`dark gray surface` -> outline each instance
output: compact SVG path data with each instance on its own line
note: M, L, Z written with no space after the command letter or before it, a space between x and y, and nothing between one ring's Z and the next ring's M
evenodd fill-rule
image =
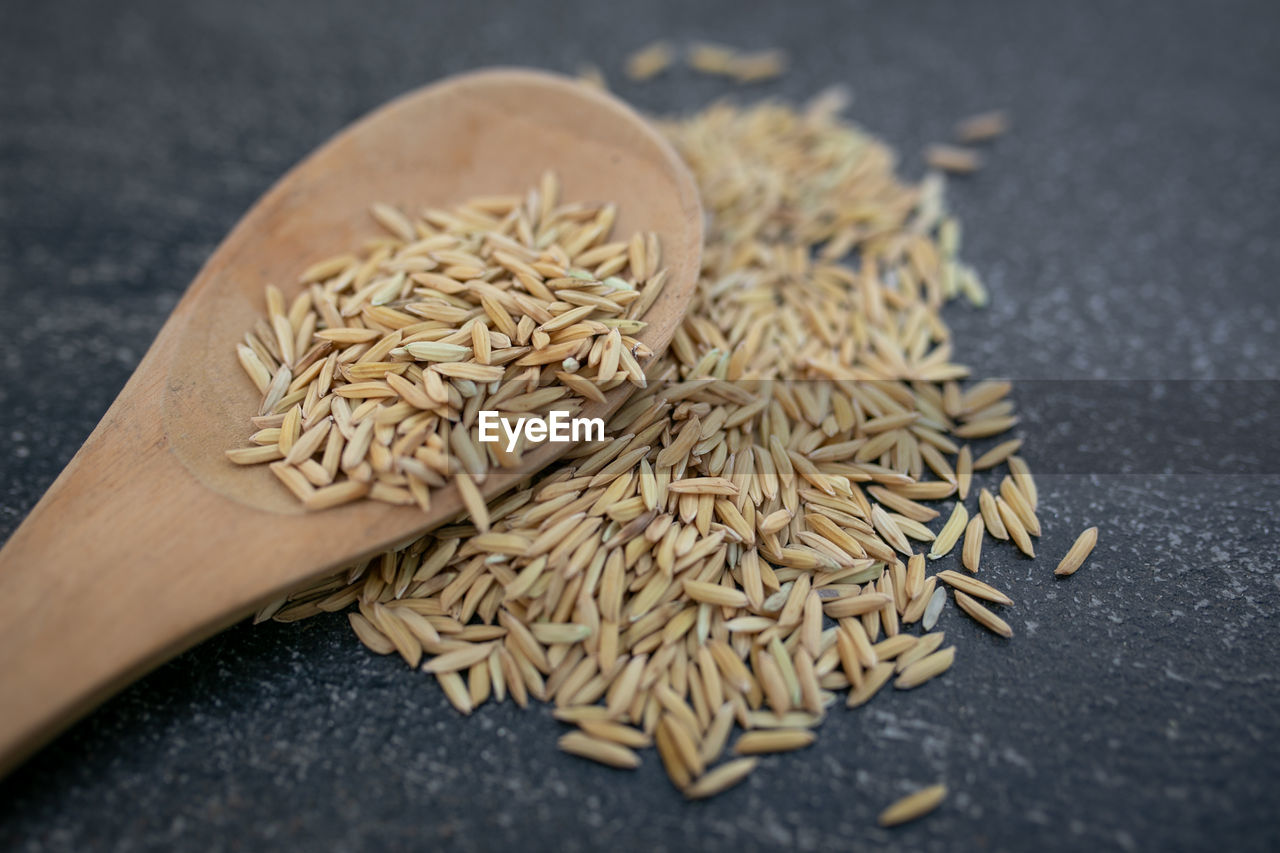
M989 171L953 185L952 198L966 225L966 255L985 275L994 296L990 310L949 309L963 359L984 371L1040 378L1278 378L1276 269L1280 269L1279 7L1269 3L808 3L514 4L159 2L130 4L5 1L0 11L0 337L5 341L0 379L0 537L9 534L96 423L209 251L269 182L336 129L391 96L448 73L494 62L569 70L593 60L617 83L624 53L658 34L789 49L795 70L779 83L737 92L803 97L834 81L854 88L854 118L901 148L907 173L918 174L920 145L944 136L954 118L996 105L1013 111L1017 130L991 148ZM663 779L652 753L634 775L601 769L556 753L551 717L492 705L461 721L429 680L361 650L337 616L293 626L237 627L186 654L120 695L0 784L0 849L497 849L1274 849L1280 841L1280 692L1274 672L1280 580L1276 556L1278 476L1111 475L1098 471L1043 478L1041 561L989 548L982 571L1017 599L1012 643L986 635L950 608L942 624L961 652L951 674L911 694L884 694L859 713L834 712L808 753L767 759L745 786L707 804L686 805ZM646 110L690 109L728 90L721 83L680 74L618 91ZM943 779L954 792L937 815L891 834L874 827L874 814L898 794ZM1095 557L1074 579L1054 581L1050 569L1079 529L1103 526Z

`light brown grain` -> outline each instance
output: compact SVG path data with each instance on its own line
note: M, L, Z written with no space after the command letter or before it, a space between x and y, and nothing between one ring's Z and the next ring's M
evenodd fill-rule
M1055 570L1055 575L1062 577L1072 575L1081 567L1096 545L1098 531L1097 527L1090 527L1083 531L1077 538Z
M924 788L894 802L879 814L878 823L883 827L891 827L915 820L935 810L947 796L947 786L939 784Z

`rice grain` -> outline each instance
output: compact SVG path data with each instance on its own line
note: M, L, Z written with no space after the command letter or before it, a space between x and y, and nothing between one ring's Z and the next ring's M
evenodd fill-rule
M748 755L791 751L803 748L812 744L816 738L815 734L807 729L776 729L768 731L749 731L740 736L734 745L734 752L741 755Z
M1079 535L1054 572L1056 576L1063 577L1072 575L1081 567L1096 545L1098 531L1096 526L1088 528Z
M939 784L924 788L896 801L881 812L878 818L879 825L888 828L918 819L935 810L947 796L947 786Z
M1011 627L1002 619L967 594L957 589L955 595L957 605L975 620L993 632L1010 639L1014 635Z

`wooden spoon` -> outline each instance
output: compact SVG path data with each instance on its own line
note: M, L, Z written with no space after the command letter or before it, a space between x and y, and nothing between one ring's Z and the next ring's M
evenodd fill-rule
M409 541L462 511L455 488L433 491L431 512L367 501L307 514L264 467L238 468L226 460L224 450L242 445L259 396L236 362L234 346L264 309L261 290L270 281L288 288L306 266L379 234L366 210L378 200L410 210L456 204L478 195L520 193L549 168L559 172L565 199L619 203L615 234L656 231L670 277L639 338L657 353L665 350L693 291L701 257L701 212L694 182L674 151L641 117L613 97L556 75L524 70L488 70L455 77L398 98L343 131L289 172L242 219L201 270L126 386L84 445L0 553L0 775L123 685L300 583ZM528 454L518 476L491 476L482 487L489 495L544 467L572 445L547 442ZM604 416L626 399L623 387L582 415Z

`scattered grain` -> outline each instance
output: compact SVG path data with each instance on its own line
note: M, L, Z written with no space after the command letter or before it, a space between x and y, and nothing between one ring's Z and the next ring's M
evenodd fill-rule
M1063 577L1072 575L1081 567L1096 545L1098 531L1097 527L1090 527L1081 533L1061 561L1055 571L1055 575Z
M957 146L944 144L934 144L927 147L925 151L925 160L930 167L946 172L957 174L968 174L976 171L982 166L981 156L974 150Z
M956 602L960 608L982 625L995 633L1010 639L1014 635L1011 627L1002 619L968 595L958 589L955 592Z
M685 796L690 799L701 799L716 795L742 782L757 766L759 759L752 756L733 760L709 771L684 790Z
M958 259L958 227L946 212L940 175L910 187L894 177L892 152L837 117L841 98L832 93L800 111L776 103L745 109L721 105L662 128L696 175L709 216L702 275L691 307L667 354L651 361L631 336L664 283L660 248L650 234L610 241L614 209L563 202L551 176L526 197L486 199L413 219L386 207L374 214L387 233L357 257L323 261L306 271L306 297L291 305L269 290L267 315L236 352L262 403L254 446L231 453L282 466L304 500L354 482L374 497L428 504L433 490L456 480L468 513L405 547L344 570L263 613L283 621L354 604L352 629L376 653L423 653L449 699L463 714L490 698L553 701L556 718L579 727L560 747L593 760L632 768L651 739L672 782L691 798L710 796L743 779L757 760L741 758L712 769L738 723L740 753L806 746L841 689L850 708L865 704L899 669L898 686L915 686L947 669L954 655L940 633L900 634L898 622L936 626L950 585L964 595L1009 604L1007 595L951 569L930 577L914 543L932 539L930 557L945 558L964 534L963 564L976 571L982 533L1000 507L985 489L972 519L964 506L976 467L966 440L996 435L1015 423L1007 382L968 383L938 309L953 295L985 300L977 276ZM482 490L504 458L475 443L468 429L480 400L523 413L563 400L583 401L626 381L632 396L608 423L605 441L583 446L504 496L485 501ZM979 457L979 468L1007 460L1013 485L1034 513L1036 496L1015 446L1005 443ZM701 47L696 63L733 77L737 51ZM925 527L952 494L957 498L937 538ZM1001 496L1027 529L1014 500Z
M671 65L674 59L674 52L668 42L662 41L656 41L634 52L627 58L625 68L627 76L636 81L645 81L657 76L667 70Z
M816 735L808 729L776 729L768 731L749 731L740 736L734 745L734 751L741 755L783 752L804 748L814 742Z
M947 786L938 784L917 791L896 801L879 814L878 823L883 827L891 827L915 820L935 810L947 796Z
M955 137L960 143L969 144L988 141L1006 133L1009 128L1009 119L1007 113L997 110L972 115L960 121L955 126Z
M955 655L955 646L932 653L906 667L894 682L895 689L910 689L921 685L946 671L952 665Z
M558 745L561 750L602 764L622 769L633 769L639 766L640 758L636 753L627 747L618 743L599 739L582 732L569 732L560 737Z

